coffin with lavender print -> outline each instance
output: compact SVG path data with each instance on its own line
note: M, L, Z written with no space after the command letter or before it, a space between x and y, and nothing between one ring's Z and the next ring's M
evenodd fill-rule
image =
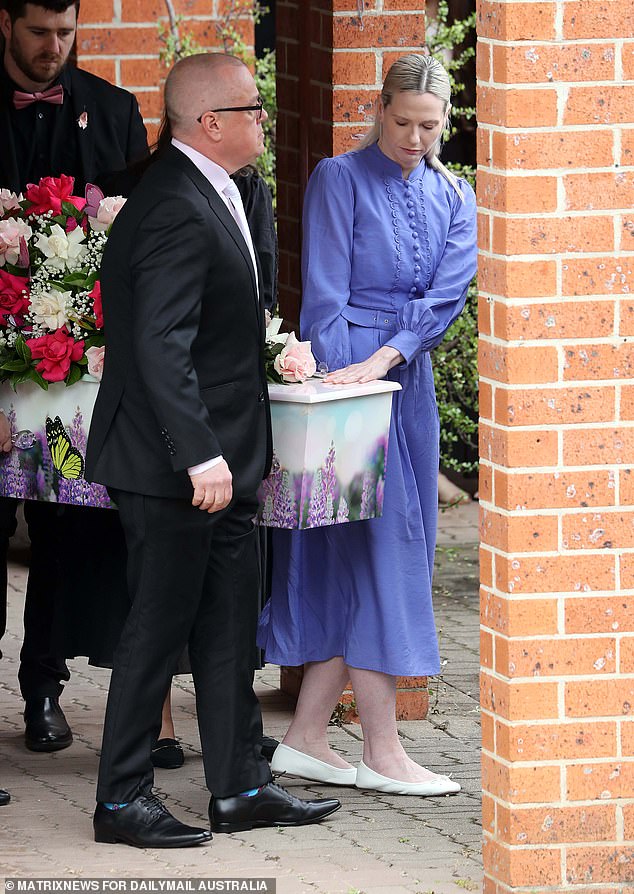
M105 508L112 507L105 487L87 482L83 475L84 457L89 426L98 390L97 381L88 377L67 388L63 383L52 383L47 392L30 382L18 385L15 393L8 383L0 384L0 403L10 422L15 446L9 454L0 453L0 495L36 500Z
M349 522L380 516L382 512L392 394L402 386L393 382L377 381L361 385L328 385L316 378L300 385L270 385L274 456L272 471L260 488L258 522L268 527L302 529Z

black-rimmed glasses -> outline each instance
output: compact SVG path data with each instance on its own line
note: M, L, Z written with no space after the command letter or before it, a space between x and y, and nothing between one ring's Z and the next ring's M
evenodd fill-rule
M218 112L224 112L233 111L237 112L242 111L254 111L257 113L255 117L256 124L261 121L263 112L263 99L259 97L256 104L236 107L225 107L208 110L215 113ZM201 123L204 112L196 119L198 123Z

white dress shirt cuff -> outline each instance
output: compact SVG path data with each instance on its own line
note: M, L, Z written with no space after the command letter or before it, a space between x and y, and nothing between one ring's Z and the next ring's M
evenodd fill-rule
M209 460L191 467L188 467L187 471L190 476L202 473L210 469L218 464L223 460L223 456L220 455Z

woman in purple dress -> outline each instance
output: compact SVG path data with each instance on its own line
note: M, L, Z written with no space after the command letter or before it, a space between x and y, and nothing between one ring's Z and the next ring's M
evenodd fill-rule
M274 532L272 597L260 620L260 642L268 662L305 667L295 718L273 760L272 769L326 782L405 794L431 795L459 791L460 785L413 762L401 747L395 720L396 676L437 675L440 666L431 595L436 530L439 425L430 354L463 308L468 286L476 268L476 214L474 193L467 182L457 179L437 159L450 108L450 83L443 66L432 57L414 54L400 58L389 70L380 96L376 122L359 150L321 161L312 175L305 197L303 275L302 338L311 340L315 357L329 366L331 383L361 383L386 377L403 385L394 395L382 518L298 532ZM364 737L363 762L355 769L329 747L325 730L347 679L351 679Z

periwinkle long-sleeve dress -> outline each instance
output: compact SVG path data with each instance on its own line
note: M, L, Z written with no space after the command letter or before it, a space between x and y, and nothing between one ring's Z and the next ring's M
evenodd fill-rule
M395 347L406 361L390 371L388 378L402 383L402 391L394 393L382 517L296 532L274 531L272 595L260 619L259 643L268 662L295 665L342 656L348 665L396 675L412 676L439 673L439 654L432 607L431 589L436 530L439 425L430 354L464 306L467 288L476 268L476 201L468 182L459 181L464 201L448 181L423 161L405 180L399 166L374 146L320 162L311 177L305 198L303 275L302 338L311 340L315 356L332 370L366 359L383 344Z

